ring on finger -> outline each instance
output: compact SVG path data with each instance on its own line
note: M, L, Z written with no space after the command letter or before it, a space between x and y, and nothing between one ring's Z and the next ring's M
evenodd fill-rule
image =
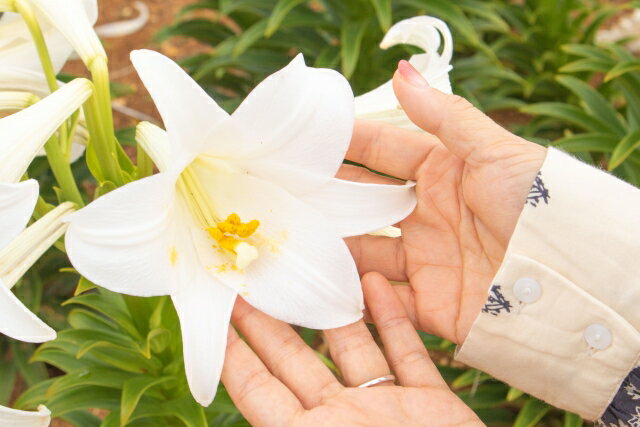
M382 383L389 382L394 382L395 384L396 378L394 375L390 374L384 376L373 379L366 382L357 386L357 388L366 388L374 386Z

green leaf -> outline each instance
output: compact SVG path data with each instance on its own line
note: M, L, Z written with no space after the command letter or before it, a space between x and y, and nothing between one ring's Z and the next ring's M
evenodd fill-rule
M96 288L96 285L87 279L83 277L80 277L80 279L76 288L74 292L74 296L77 296L83 293Z
M474 369L470 369L465 372L456 378L451 384L452 387L458 389L473 385L477 385L491 378L490 376L479 371Z
M120 390L124 382L131 377L130 373L125 372L113 369L97 367L86 367L67 373L66 375L56 378L54 382L46 392L46 396L50 398L68 390L79 387L94 386L98 386Z
M613 67L609 71L605 76L604 81L607 82L615 78L628 73L633 72L640 71L640 60L632 60L630 61L624 61L620 62Z
M272 36L278 29L290 11L295 7L303 2L305 0L279 0L273 9L267 23L266 28L264 32L264 36L268 38Z
M610 61L606 61L599 59L588 58L584 58L569 63L563 66L559 70L559 72L564 73L591 72L607 72L610 68Z
M515 388L511 387L508 392L507 394L506 401L511 402L519 398L525 394L521 391Z
M557 102L544 102L530 105L519 108L521 112L537 115L541 115L553 117L562 120L586 130L607 133L611 132L609 126L598 118L586 113L581 109L573 105Z
M613 132L623 136L626 132L625 125L621 120L615 110L607 99L586 83L572 76L557 76L557 81L570 90L582 100L591 114L599 119L609 127Z
M585 133L583 134L574 135L555 140L552 145L571 153L582 152L612 152L619 140L619 138L614 135L609 133L605 134L601 133Z
M114 410L119 407L120 393L118 390L92 386L87 386L68 390L55 396L47 401L47 407L51 410L54 417L59 417L67 413L90 408L98 408L110 410Z
M0 381L0 405L7 406L13 392L17 373L16 364L8 362L4 362L0 364L0 378L2 378L2 381Z
M640 131L634 131L624 137L618 144L613 151L609 163L608 169L611 171L621 165L640 145Z
M530 398L520 411L513 425L515 427L534 427L545 415L551 409L549 405L535 398Z
M143 394L149 389L157 385L171 381L175 381L175 379L171 377L163 377L159 378L148 376L138 376L125 381L122 390L122 396L120 408L120 422L122 426L125 426L128 422L131 415L137 406Z
M387 32L392 24L392 15L391 0L369 0L373 5L375 9L378 21L383 32Z
M163 416L173 416L181 420L187 427L207 427L208 425L203 407L196 403L192 396L189 394L181 398L171 401L162 403L162 405L140 405L131 417L131 421L148 417Z
M581 417L575 414L565 411L564 418L564 427L582 427L583 423L583 421Z
M563 51L572 55L601 60L610 61L612 67L615 62L608 53L603 49L595 46L584 44L567 44L560 47Z
M344 23L341 29L341 49L342 73L348 80L352 76L357 66L360 53L360 48L368 23L366 20L357 20L355 21L348 21Z
M237 58L240 56L248 49L257 41L262 37L266 30L268 21L267 19L263 19L255 24L245 31L238 37L232 50L232 57Z

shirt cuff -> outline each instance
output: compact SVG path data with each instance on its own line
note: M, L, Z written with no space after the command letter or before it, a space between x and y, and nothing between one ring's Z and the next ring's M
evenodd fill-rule
M552 404L592 420L602 416L630 376L640 357L640 194L640 190L581 162L560 151L550 148L542 168L535 181L508 247L504 260L490 288L486 305L475 321L467 338L456 354L456 359L491 375Z

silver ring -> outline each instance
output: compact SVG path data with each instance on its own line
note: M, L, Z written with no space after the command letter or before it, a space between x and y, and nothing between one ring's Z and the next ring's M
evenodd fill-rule
M394 375L391 374L373 379L362 384L356 387L359 388L366 388L386 382L395 382L396 378Z

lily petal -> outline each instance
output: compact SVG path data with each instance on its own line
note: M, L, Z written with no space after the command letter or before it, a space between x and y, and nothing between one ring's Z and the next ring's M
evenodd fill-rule
M0 425L14 427L45 427L49 426L51 419L51 413L45 406L40 405L37 412L31 411L23 411L0 406Z
M92 92L91 83L85 79L76 79L53 94L32 106L26 109L0 120L0 166L0 182L11 183L17 183L26 171L30 163L47 141L64 121L88 99Z
M172 142L172 155L177 168L182 169L211 142L207 139L213 129L222 121L228 118L228 114L181 68L173 61L161 54L147 50L139 50L131 53L131 59L139 75L154 101L162 117Z
M253 175L269 180L283 187L295 195L304 194L322 185L334 177L345 156L352 135L354 119L353 93L346 79L338 73L332 70L307 67L301 53L286 67L267 78L253 90L232 116L232 121L236 126L245 130L249 140L245 145L252 145L251 152L244 152L239 164Z
M136 128L136 142L141 145L144 150L150 157L161 172L167 172L171 167L172 162L171 155L171 145L168 133L159 127L149 122L140 122Z
M29 39L11 46L0 49L0 61L3 66L19 67L30 70L34 72L41 71L42 67L35 45L31 39ZM73 47L68 43L62 34L56 32L46 35L46 40L47 46L51 54L51 58L54 69L54 71L59 72L73 51Z
M37 181L33 180L30 180L16 184L4 184L0 183L0 250L19 235L21 231L25 228L31 216L38 198L39 188Z
M324 214L328 221L332 222L341 238L369 233L394 224L406 218L415 209L417 201L414 187L415 183L408 183L404 185L388 185L361 183L334 179L318 190L303 196L302 199Z
M39 343L49 341L56 338L56 332L25 307L11 291L6 286L0 279L0 333L8 336L14 339L26 342Z
M48 20L50 25L56 28L67 40L73 47L85 64L89 65L97 57L106 57L106 53L93 27L97 19L97 6L95 0L66 0L63 8L58 0L29 0L37 10L43 16ZM46 41L49 42L49 36Z
M206 408L213 400L217 390L224 361L227 337L230 319L237 293L231 289L213 279L211 275L199 267L192 272L192 277L178 288L172 299L180 320L183 340L185 369L188 382L192 393L197 402Z
M179 231L176 226L174 203L176 177L169 174L158 174L126 185L98 199L66 219L70 224L66 234L66 249L73 266L86 278L113 291L141 296L168 295L179 280L179 272L174 266L178 249L174 247Z
M3 65L0 68L0 91L22 91L32 93L41 98L47 97L50 93L45 77L42 73L19 67L7 67ZM79 159L83 154L87 145L88 137L83 111L81 109L80 113L79 126L74 137L70 157L70 164ZM39 157L46 155L43 149L38 152ZM60 86L64 86L64 83L58 82Z
M450 62L452 57L453 43L449 28L444 22L436 18L428 16L419 16L401 21L392 26L384 38L380 46L383 50L399 44L410 44L423 49L425 53L411 56L410 62L425 78L431 86L445 93L452 93L449 74L452 68ZM402 110L393 91L392 81L389 81L375 89L357 97L355 101L357 118L382 121L393 125L411 129L417 129ZM444 40L444 46L440 54L440 47Z
M334 328L355 322L362 317L363 300L357 268L346 245L333 229L333 225L318 212L286 191L269 182L244 174L230 174L202 167L197 162L191 165L215 203L218 217L225 218L232 213L237 213L243 221L258 219L261 224L255 236L247 241L259 249L259 257L243 271L246 282L237 290L250 304L273 317L289 323L317 329ZM221 272L216 276L227 285L236 286L228 279L233 272Z

